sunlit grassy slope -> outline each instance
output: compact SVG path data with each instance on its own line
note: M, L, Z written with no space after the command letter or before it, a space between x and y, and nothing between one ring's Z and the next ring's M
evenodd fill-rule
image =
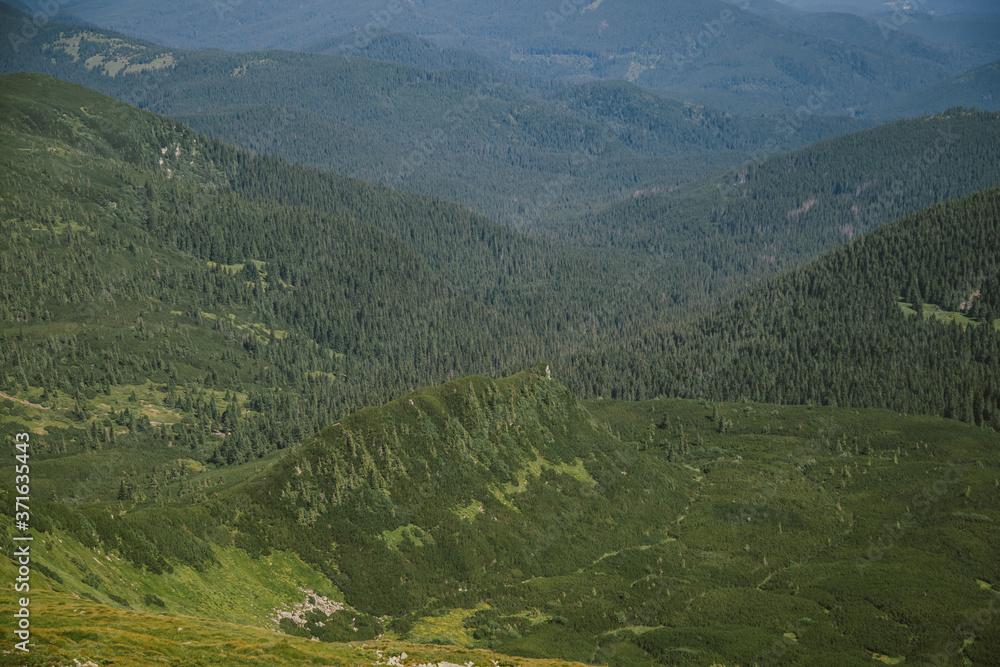
M518 665L533 657L625 666L664 664L868 664L880 656L913 663L928 655L985 664L1000 651L996 627L1000 490L997 433L944 419L886 411L687 401L583 402L564 385L560 363L540 364L503 379L471 375L410 392L427 363L467 353L489 364L514 364L499 341L520 342L520 323L496 334L488 325L504 313L531 312L523 331L540 325L553 340L567 337L565 315L585 313L589 287L556 290L561 269L544 261L563 255L440 202L420 201L233 152L172 123L52 79L13 76L18 88L4 98L2 195L2 296L0 440L31 432L32 605L38 664L158 664L321 664L352 663L350 642L438 643L500 652ZM305 179L356 203L336 208L388 226L245 200L221 174L239 162L244 172L257 165L260 190ZM935 368L907 388L881 377L882 399L935 387L945 371ZM770 381L727 339L732 370L766 388ZM961 202L954 225L989 216L990 193ZM483 244L494 248L497 262L449 265L452 248L478 258ZM987 327L951 328L939 340L957 350L964 337L992 335ZM11 561L3 558L4 605L14 597ZM603 281L581 254L569 273ZM510 280L525 298L504 301L493 288ZM426 660L465 662L461 653L427 650ZM649 358L636 355L623 371L649 372ZM13 507L11 485L0 483L0 507ZM368 240L383 249L354 265ZM355 309L358 303L397 304L372 313ZM181 249L219 233L214 247ZM593 368L613 376L608 359L595 357ZM462 275L475 299L452 289ZM806 350L816 331L792 339ZM3 512L0 527L10 535L13 516ZM342 289L364 275L370 288ZM983 373L996 368L983 345ZM896 289L884 310L897 314Z
M148 613L124 610L95 603L87 599L41 589L31 596L35 621L33 628L33 649L27 656L7 652L7 645L0 654L0 665L49 667L80 664L113 665L117 667L152 667L156 665L277 667L313 665L328 667L396 664L408 667L450 665L552 667L580 664L548 659L513 659L490 651L385 640L334 644L311 641L260 628L198 617Z
M1000 647L992 619L1000 612L996 550L1000 545L1000 436L946 419L867 410L661 400L638 403L579 401L544 374L544 366L503 380L462 378L344 418L312 443L296 449L246 483L235 482L216 499L165 511L112 501L77 513L94 520L103 538L86 546L79 529L55 528L55 519L70 524L69 516L48 506L47 534L36 533L36 582L45 592L36 608L39 646L117 664L169 663L186 650L206 664L375 664L375 653L357 653L360 642L430 660L491 664L485 654L433 653L427 642L498 651L514 664L534 664L526 658L565 659L607 665L870 664L879 656L910 661L937 654L985 665ZM180 519L211 543L212 559L189 565L169 556L170 567L159 574L131 565L114 544L114 529L96 519L109 511L138 532L174 531ZM274 635L277 611L291 611L311 598L336 606L279 629L334 641L330 646ZM972 626L973 642L953 642ZM322 509L309 504L323 494L328 499Z

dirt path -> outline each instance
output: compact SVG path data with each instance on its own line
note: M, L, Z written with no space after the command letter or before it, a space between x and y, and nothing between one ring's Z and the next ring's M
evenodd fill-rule
M45 410L51 410L51 408L43 406L38 404L32 403L26 400L14 397L0 391L0 398L5 398L18 403L38 409Z

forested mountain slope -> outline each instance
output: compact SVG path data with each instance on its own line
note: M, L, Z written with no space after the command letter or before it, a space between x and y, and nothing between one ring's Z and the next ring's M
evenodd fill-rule
M49 22L36 29L33 37L0 45L0 72L38 71L105 92L134 105L174 117L213 137L260 152L395 187L458 201L508 224L530 209L537 218L572 204L579 208L628 196L636 189L681 183L742 162L750 153L787 149L862 127L856 120L810 116L793 135L773 135L770 131L780 118L739 118L701 106L687 105L625 89L647 119L636 131L620 132L617 125L572 105L561 105L511 86L518 79L486 70L451 69L438 71L344 55L326 55L283 51L238 53L170 49L116 33ZM17 38L26 16L0 4L0 25Z
M1000 430L1000 190L994 188L931 207L875 230L797 270L776 277L688 327L646 336L631 342L627 352L582 353L573 363L582 387L591 386L590 392L624 396L661 394L722 399L885 407L907 413L940 414Z
M39 502L33 535L40 548L58 539L60 548L38 551L33 584L52 602L74 593L105 606L73 601L87 616L65 616L60 634L41 629L40 658L74 654L121 660L117 631L129 631L132 658L175 651L152 641L163 622L121 610L146 609L174 618L173 632L208 664L232 664L232 656L259 662L343 656L343 645L320 651L246 632L258 642L251 655L221 619L332 642L355 641L352 664L377 664L413 642L493 649L512 656L568 659L615 666L789 662L834 665L873 659L964 655L978 663L997 650L1000 637L987 622L972 627L974 641L953 647L956 626L997 605L997 489L996 434L951 421L876 411L664 400L633 404L577 401L542 365L505 379L463 378L349 415L279 460L222 471L181 464L181 481L156 482L167 466L144 466L137 476L112 465L96 474L121 479L118 491L69 508L59 490L74 460L50 449L52 435L33 434L38 484L55 489L55 500ZM6 406L5 429L30 429L36 409ZM152 458L117 442L91 455L91 464L130 452L141 466ZM430 648L406 647L410 666ZM467 653L481 667L501 656ZM103 625L82 633L74 631L97 615Z
M214 439L225 461L244 460L298 440L347 411L394 396L452 373L491 372L527 364L557 344L563 327L579 327L616 294L612 278L632 262L628 254L577 249L523 235L453 204L404 194L242 152L201 137L174 121L142 112L94 92L40 75L3 76L2 225L4 250L0 310L4 321L0 355L11 370L2 388L50 406L67 404L84 420L103 402L102 419L135 420L143 399L177 409L188 418L193 442L203 446L212 431L235 431L236 438ZM161 386L144 399L143 388L152 376ZM269 392L245 390L248 383L271 387ZM648 306L644 318L656 317L656 307Z
M665 192L641 192L631 199L578 215L546 220L547 234L587 246L625 248L649 254L656 269L643 282L654 279L664 286L666 297L678 305L727 297L762 276L794 268L884 223L939 202L1000 184L1000 167L994 157L1000 153L1000 114L953 108L944 114L902 121L829 140L792 153L759 159L737 169Z
M876 111L875 116L882 118L889 118L903 116L915 116L940 110L949 105L959 104L963 106L995 111L1000 110L1000 61L995 61L954 76L917 93L911 94L894 101Z
M510 372L543 357L563 366L568 386L587 394L645 397L676 391L652 374L633 382L634 372L596 360L577 361L583 350L605 349L629 369L647 354L659 330L782 266L790 266L850 237L853 229L832 217L813 217L825 204L790 215L816 192L806 187L833 187L830 210L849 213L860 175L831 144L755 165L722 208L724 223L705 229L696 190L686 192L688 205L660 231L637 215L632 240L618 248L581 247L520 233L446 202L424 199L243 152L202 138L170 120L144 114L90 92L36 74L5 77L8 138L3 206L9 254L3 275L5 331L3 354L16 368L5 384L35 402L56 401L87 415L102 391L120 421L134 389L153 373L164 385L153 396L190 416L192 438L222 461L235 462L262 455L281 442L299 440L343 413L455 374ZM922 196L946 196L981 182L996 183L991 138L996 116L955 111L949 116L904 124L855 138L860 161L889 145L904 156L909 142L958 137L924 172L903 182L903 193L863 193L874 223ZM953 161L952 150L964 154L963 178L939 182ZM252 379L289 394L249 395L242 385ZM56 376L49 359L56 348L74 360ZM749 224L761 211L778 218L771 231ZM218 385L212 399L197 392L205 378ZM233 430L237 438L212 438L216 430ZM34 266L26 271L14 270L21 256ZM782 177L797 163L800 181ZM627 217L621 216L620 231L628 239ZM307 411L295 404L295 396L306 398ZM790 185L802 194L781 195Z
M306 48L320 39L346 34L363 44L384 29L414 33L443 46L468 49L526 73L565 80L627 79L652 89L730 110L778 111L803 105L818 87L831 91L827 111L852 113L923 87L976 64L930 44L912 48L920 40L904 35L892 39L889 48L810 34L751 12L748 3L728 3L717 0L677 0L624 3L576 1L541 3L528 0L460 2L436 0L389 5L379 0L334 5L314 0L287 7L230 0L211 5L185 0L164 8L151 1L124 4L107 0L74 0L64 8L95 23L152 40L188 48L209 47L248 50L267 48ZM880 33L870 21L851 31ZM733 63L739 63L739 74L733 74Z

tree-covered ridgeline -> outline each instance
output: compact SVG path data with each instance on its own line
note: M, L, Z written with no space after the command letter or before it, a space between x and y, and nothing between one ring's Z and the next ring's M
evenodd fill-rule
M590 394L628 398L661 395L866 407L885 407L908 413L936 414L998 429L1000 425L1000 332L994 324L1000 320L1000 251L1000 190L994 188L928 208L879 228L801 268L775 277L688 325L652 332L620 347L581 353L568 362L578 388Z
M0 45L0 72L38 72L97 89L136 106L174 117L206 135L245 148L393 187L457 201L491 217L515 224L563 211L585 211L590 206L630 196L636 190L674 186L742 162L752 152L786 150L871 125L857 119L809 114L793 134L775 134L781 116L740 116L653 95L628 82L556 87L557 91L517 88L519 77L471 66L440 68L361 58L354 53L329 55L283 51L227 52L214 50L184 51L142 41L122 34L49 21L15 50L7 41ZM0 24L19 26L18 12L0 6Z
M885 223L931 205L1000 184L1000 170L994 157L1000 149L1000 114L955 108L943 114L893 123L819 143L802 150L753 161L737 169L664 193L651 192L580 216L546 221L545 233L589 247L614 247L663 257L660 279L672 301L702 303L707 296L719 303L760 277L792 269Z
M711 232L700 226L693 190L679 197L692 205L659 221L644 208L621 228L635 240L610 249L581 236L573 243L520 233L453 204L419 197L247 153L199 136L175 122L141 112L49 78L16 76L5 103L10 151L5 152L4 196L3 353L11 368L4 390L60 405L88 427L79 433L91 446L143 413L142 397L131 389L151 380L160 386L158 399L185 416L201 457L228 464L248 460L294 443L346 412L461 374L506 374L540 359L551 359L568 385L586 395L743 397L745 391L706 382L727 354L668 353L695 334L675 324L775 267L756 261L762 247L747 239L788 239L771 251L791 266L844 236L829 230L829 221L852 202L853 192L790 217L785 209L826 183L809 176L815 164L847 183L862 177L831 144L752 165ZM972 156L968 176L935 189L946 195L994 178L987 158L997 121L992 114L959 111L915 123L934 135L957 135L955 149ZM872 193L870 210L903 211L925 178L936 184L953 161L947 150L890 200ZM838 404L896 405L899 395L850 386L835 390ZM858 155L871 154L880 143L878 133L840 140ZM816 400L815 392L799 390L760 395L776 402ZM756 214L779 220L766 234L738 222ZM887 126L894 143L915 125ZM940 411L919 401L905 409ZM710 262L710 247L727 247ZM803 194L780 195L783 184ZM966 144L978 132L980 148ZM795 180L778 176L792 169Z
M178 408L208 440L200 455L221 463L241 462L293 443L344 413L461 373L505 373L544 356L548 347L581 345L569 332L589 329L601 337L601 319L635 329L658 318L659 304L646 300L624 321L606 307L621 294L614 278L626 273L635 257L620 251L601 252L528 236L451 203L414 196L250 154L201 137L172 120L141 112L92 92L44 76L11 75L4 104L7 135L3 179L4 272L2 277L3 355L12 370L3 380L10 392L62 405L79 421L100 424L81 433L113 432L123 410L142 411L140 384L155 382L164 407Z
M246 599L244 572L284 564L252 585L269 600L290 572L318 582L353 608L276 627L327 641L374 638L388 630L418 642L453 641L441 628L450 617L466 646L619 665L670 663L677 643L692 647L692 662L763 662L771 655L806 663L818 656L924 655L942 650L957 625L996 596L996 433L958 423L900 412L936 412L996 427L998 192L990 189L903 217L690 321L665 298L659 263L638 247L605 248L520 233L454 204L397 192L251 154L207 139L177 123L50 77L3 77L0 117L0 432L31 432L36 543L59 539L61 547L39 552L37 580L109 606L179 614L218 592L222 581L227 604ZM564 381L590 396L697 395L714 400L580 401ZM804 403L884 406L897 411L720 402L732 396ZM983 632L967 651L978 660L995 652L996 633ZM530 369L502 380L468 375L475 370L495 376L518 364ZM959 112L924 124L980 116ZM552 353L550 364L525 362Z

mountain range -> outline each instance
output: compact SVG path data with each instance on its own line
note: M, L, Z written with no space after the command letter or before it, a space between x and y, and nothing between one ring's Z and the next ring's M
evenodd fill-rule
M400 667L991 664L1000 651L997 549L1000 545L1000 124L995 10L987 3L733 2L394 3L139 2L70 0L44 5L0 4L0 433L17 467L16 484L0 484L1 576L23 644L0 646L2 665L393 665Z
M876 21L850 14L827 14L824 21L799 12L780 20L767 8L779 8L778 3L675 0L624 5L613 2L555 2L548 5L529 2L455 3L430 0L394 4L370 0L332 9L327 2L262 3L245 0L222 0L214 4L184 0L166 7L152 2L124 5L106 0L75 0L61 5L62 11L94 24L179 48L219 48L246 51L280 48L309 49L333 36L346 35L345 54L364 49L384 30L416 34L443 48L468 50L520 72L568 81L627 79L654 91L731 111L778 112L807 103L818 87L832 92L824 113L860 112L989 60L1000 58L1000 54L954 34L946 43L927 41L899 29L880 29Z
M229 635L245 624L333 642L365 640L364 665L423 650L413 644L441 643L517 656L615 664L852 660L948 653L954 625L994 603L997 486L994 433L948 419L869 409L733 402L728 396L789 402L883 406L993 425L1000 414L996 381L996 188L936 206L878 229L668 334L669 365L629 342L614 355L582 349L562 363L536 365L503 381L466 376L377 405L426 373L426 360L470 360L467 367L516 364L520 354L497 346L523 326L572 340L572 314L601 308L576 301L601 292L595 260L614 270L615 251L532 240L457 207L258 157L209 140L174 122L47 76L4 76L3 285L4 431L32 433L36 586L54 615L77 594L105 606L82 606L115 627L134 627L129 654L109 642L115 628L38 633L45 661L75 656L139 665L156 651L157 613L212 619L186 638L199 654L224 640L221 659L246 653ZM844 365L840 341L865 330L873 350L900 349L886 367L873 391L858 381L871 358ZM651 372L666 393L710 399L581 400L558 381L564 375L593 394L628 396ZM264 641L259 660L302 661L314 650ZM469 232L494 258L438 252ZM984 627L962 653L982 661L998 640ZM991 123L987 116L956 112L946 123ZM533 298L548 314L519 321ZM933 597L903 592L934 580ZM308 238L319 254L306 253L295 238ZM831 382L829 359L843 370ZM474 343L487 330L489 346Z
M812 114L795 120L795 133L771 134L782 116L744 117L653 95L625 82L541 93L520 90L521 78L507 76L500 67L472 72L468 61L451 59L443 71L440 62L417 57L418 66L346 56L277 51L259 52L179 51L114 33L49 22L22 46L4 43L0 71L46 73L115 95L128 103L175 117L212 136L258 151L394 187L456 200L510 224L537 200L552 201L542 212L621 198L639 188L675 185L746 160L751 153L788 149L865 126L861 122ZM424 43L386 36L392 54L429 48ZM25 23L25 15L0 5L0 24L14 28Z

